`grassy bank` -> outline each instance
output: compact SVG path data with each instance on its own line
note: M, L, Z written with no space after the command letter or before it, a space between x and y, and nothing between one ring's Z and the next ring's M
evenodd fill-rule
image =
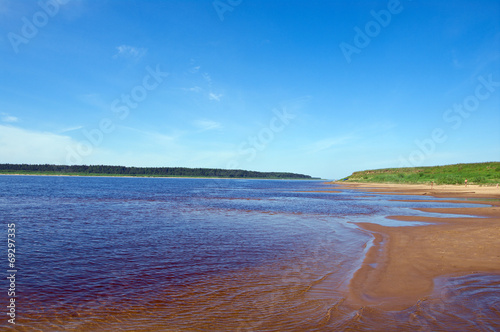
M500 183L500 162L488 162L482 163L456 164L452 165L425 167L399 168L380 169L355 172L351 175L341 180L348 182L382 183L419 184L431 183L440 184L463 184L466 178L469 184L488 185L492 185Z

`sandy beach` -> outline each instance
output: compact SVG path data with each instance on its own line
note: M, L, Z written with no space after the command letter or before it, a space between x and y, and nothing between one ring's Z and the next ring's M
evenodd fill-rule
M357 224L375 237L373 245L367 254L362 266L355 274L350 283L350 303L357 305L375 305L387 310L401 310L424 300L433 293L435 278L444 276L451 277L476 273L500 274L500 188L473 186L441 186L380 184L341 184L343 189L354 189L368 192L407 195L429 195L441 198L455 198L448 202L484 204L484 207L462 208L427 208L420 211L451 214L470 215L474 217L466 218L462 217L452 218L404 216L391 216L387 218L403 221L426 221L430 225L406 227L389 227L368 223Z

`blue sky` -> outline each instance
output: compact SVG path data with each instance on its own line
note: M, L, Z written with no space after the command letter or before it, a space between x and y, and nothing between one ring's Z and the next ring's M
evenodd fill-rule
M500 161L500 1L473 1L284 1L216 0L180 1L0 0L0 163L92 164L232 168L265 171L286 171L333 179L364 169L490 161Z

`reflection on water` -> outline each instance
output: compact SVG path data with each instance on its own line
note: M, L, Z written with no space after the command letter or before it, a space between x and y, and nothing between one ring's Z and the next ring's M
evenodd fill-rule
M345 300L349 280L360 265L372 239L351 222L378 222L392 225L409 223L383 219L388 215L431 215L410 209L414 207L446 207L457 206L442 202L390 202L391 196L363 195L350 190L339 193L318 191L328 188L320 182L300 181L91 178L3 176L0 181L4 190L0 195L0 207L4 223L15 222L18 233L19 314L16 326L17 330L134 331L168 330L262 331L307 330L313 331L356 330L384 331L389 330L496 330L499 326L499 276L478 274L438 279L435 294L402 311L389 312L370 305L362 308L349 306ZM3 319L0 326L8 326Z

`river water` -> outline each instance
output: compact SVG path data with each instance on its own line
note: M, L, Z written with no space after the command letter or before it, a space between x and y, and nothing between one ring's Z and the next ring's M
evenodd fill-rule
M179 179L152 178L0 176L0 213L5 243L7 243L7 224L16 224L16 330L21 331L270 331L497 331L500 326L500 276L479 274L438 278L432 295L402 311L385 311L373 306L357 307L347 304L348 285L353 274L359 267L373 239L371 235L356 226L355 222L372 222L392 226L412 226L420 224L384 219L389 215L433 215L410 209L414 207L451 207L456 205L420 197L420 203L396 202L391 195L375 195L348 190L333 192L333 187L318 181ZM4 309L9 303L7 278L2 278L0 299ZM0 326L4 330L13 327L4 313ZM7 252L5 248L4 273L7 277Z

